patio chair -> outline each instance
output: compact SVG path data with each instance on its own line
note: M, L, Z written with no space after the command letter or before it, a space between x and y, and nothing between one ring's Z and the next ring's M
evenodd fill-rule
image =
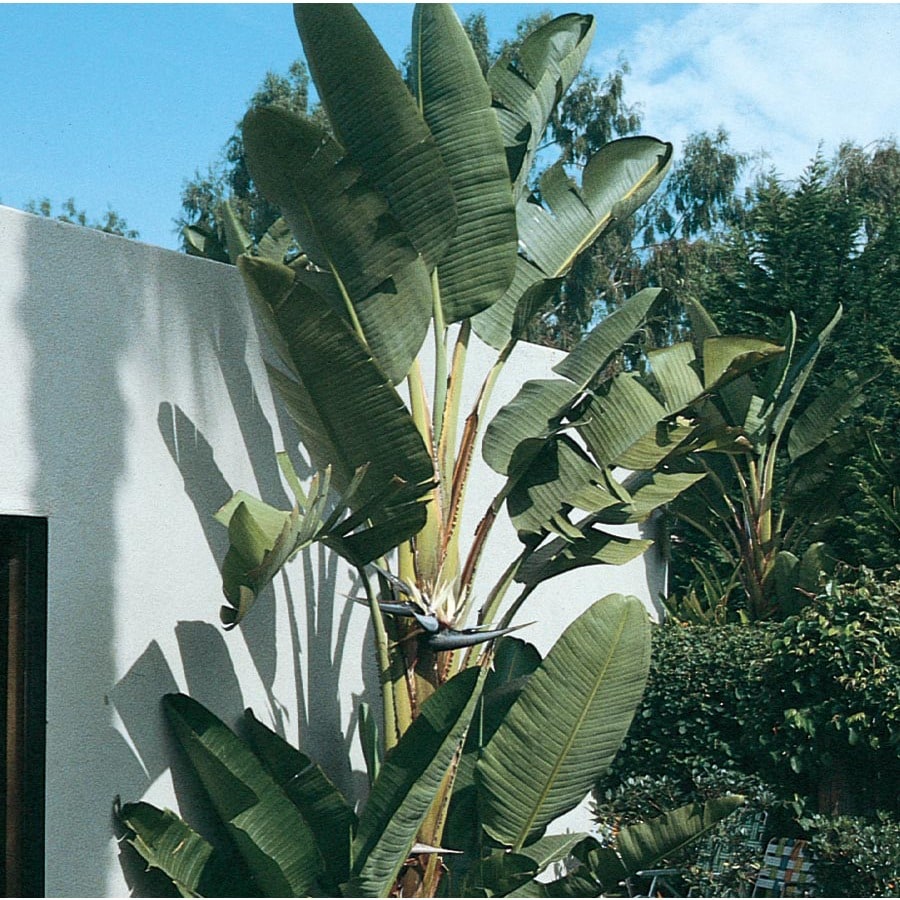
M770 841L766 849L763 861L751 897L804 897L815 896L815 882L812 857L809 851L807 840L779 838Z
M725 823L728 830L724 833L716 833L709 836L702 846L697 859L696 865L715 885L731 865L738 864L750 855L757 857L763 850L763 839L768 815L767 811L746 807L737 811Z
M762 852L763 846L762 839L768 815L765 811L745 807L736 811L722 823L726 831L710 834L702 844L695 865L715 884L730 865L738 862L749 853L758 854ZM682 870L675 868L662 868L638 871L625 885L631 897L675 897L680 896L673 884ZM650 880L646 893L634 893L634 879ZM693 890L687 896L693 896Z

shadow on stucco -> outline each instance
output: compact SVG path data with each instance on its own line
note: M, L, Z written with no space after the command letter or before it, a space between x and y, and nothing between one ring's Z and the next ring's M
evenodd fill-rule
M160 434L182 477L186 494L192 503L215 565L220 568L228 548L227 530L214 517L215 512L235 494L216 463L213 448L201 431L179 406L164 402L159 407L157 421ZM267 589L242 630L256 669L271 701L276 664L275 651L275 615L272 589ZM288 506L280 483L274 496L266 495L267 502ZM217 617L217 603L223 597L210 598L210 616ZM251 451L252 444L247 448L251 459L262 454ZM263 452L268 452L270 440L265 442ZM271 430L267 428L260 433L271 436ZM240 420L241 411L236 411Z
M266 691L270 724L283 736L288 733L287 720L296 718L302 749L323 764L336 785L352 794L358 784L347 758L353 736L355 718L345 736L342 727L343 714L340 678L353 602L337 593L339 558L322 545L306 548L288 568L296 573L293 585L302 577L302 591L296 591L287 575L278 576L285 595L294 691L297 701L296 711L286 710L273 691L275 672L275 592L271 586L265 589L240 628ZM220 567L228 546L227 531L213 519L213 513L234 494L215 462L214 450L200 430L180 408L166 403L160 405L158 420L159 430L180 472L216 565ZM290 505L279 480L260 492L265 501L288 509ZM265 427L256 422L253 426L253 434L272 435L267 419ZM299 464L298 473L304 478L311 470ZM275 447L271 443L271 459L275 461Z
M31 497L49 512L48 754L65 744L71 768L49 765L46 772L48 841L61 848L83 848L87 865L80 865L75 851L67 861L65 873L48 857L46 894L104 895L106 888L105 873L96 862L110 839L104 809L113 790L95 772L131 772L124 742L111 732L107 711L101 703L85 704L84 697L102 698L115 677L109 624L114 621L115 569L117 559L116 490L125 468L123 421L127 410L119 385L118 367L132 333L132 322L115 289L99 294L90 289L96 278L96 250L73 229L23 216L25 275L29 301L20 304L17 313L31 345L29 406L31 441L37 458ZM124 286L131 277L124 258L110 256L109 279ZM94 816L66 816L60 806L97 812Z
M229 847L229 842L210 803L165 722L161 701L165 694L178 692L179 688L168 662L157 641L152 642L110 692L109 697L130 739L134 758L142 768L144 785L149 786L169 769L182 815L192 827L221 847ZM181 621L175 629L189 694L232 726L243 707L239 681L221 633L206 622ZM114 808L111 819L111 827L119 842L119 863L133 897L174 896L171 883L156 871L147 869L146 864L128 844L126 834Z
M175 460L210 555L195 562L205 577L222 563L228 536L212 515L240 487L287 509L275 455L277 437L296 447L295 433L276 404L277 422L266 417L248 360L260 352L250 319L236 308L228 270L199 262L87 230L23 215L14 219L25 287L15 299L14 314L27 342L28 436L35 458L30 488L34 508L49 516L48 642L47 895L105 896L110 890L110 807L115 796L136 801L171 767L176 796L186 815L204 817L203 802L181 762L163 721L159 698L182 685L231 725L242 711L246 671L236 671L231 650L245 644L270 706L257 712L283 733L297 722L302 748L321 761L340 788L357 798L363 777L346 761L356 722L339 687L353 603L337 590L348 580L332 553L318 546L303 553L276 590L268 589L240 630L225 634L216 621L220 596L209 596L209 621L195 621L192 614L175 626L175 635L153 632L153 604L164 604L169 580L184 586L191 571L169 572L159 545L139 546L130 524L154 510L148 521L164 520L167 484L134 478L135 435L146 443L154 426L159 441L146 452ZM222 383L238 426L237 447L226 447L232 462L244 453L256 484L229 484L216 460L216 452L195 422L219 423ZM141 552L149 553L143 596L122 574L142 566ZM190 302L180 285L198 281L217 305ZM276 635L276 596L286 598L288 637ZM287 664L292 668L296 697L277 698ZM377 672L364 665L364 694L378 697ZM119 604L126 598L145 624L128 622ZM135 396L146 373L151 377L151 393ZM176 398L193 397L190 416ZM371 659L370 647L354 647L352 653ZM149 490L134 502L135 483ZM130 536L127 546L118 528L125 522ZM309 471L292 453L301 478Z

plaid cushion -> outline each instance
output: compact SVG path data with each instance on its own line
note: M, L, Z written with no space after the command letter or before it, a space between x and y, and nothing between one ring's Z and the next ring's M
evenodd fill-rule
M697 866L714 877L721 876L727 867L739 859L748 850L762 851L762 838L767 816L766 812L750 809L746 809L733 814L727 833L724 837L717 835L708 839L698 855Z
M763 865L757 878L754 896L811 896L815 881L812 866L812 859L808 853L806 841L798 839L771 839L764 855ZM775 892L762 894L761 891Z

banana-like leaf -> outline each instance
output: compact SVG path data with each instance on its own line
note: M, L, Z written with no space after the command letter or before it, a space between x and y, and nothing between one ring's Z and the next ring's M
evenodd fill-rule
M843 307L839 304L832 318L807 347L800 358L787 374L778 392L763 395L767 403L771 403L772 413L770 420L771 433L777 437L784 433L791 415L802 391L811 374L820 353L843 314Z
M672 438L677 437L680 444L690 435L683 420L674 430L668 425L663 432L664 440L660 440L662 423L702 400L706 394L736 377L747 368L780 353L780 346L769 343L748 345L742 338L717 341L716 374L709 377L696 358L691 343L684 342L648 354L651 381L635 372L621 372L599 389L582 411L584 423L577 427L596 459L607 465L636 469L658 464L673 451ZM655 386L663 402L657 400L650 386Z
M396 477L410 485L423 485L431 481L434 466L407 407L351 326L303 282L295 281L290 291L280 299L270 298L267 311L277 327L293 364L291 376L270 368L270 374L299 430L302 441L320 470L331 464L333 481L338 490L344 492L361 466L368 466L366 478L357 494L357 505L384 491ZM244 264L251 280L267 269ZM262 285L256 293L261 295L268 285ZM408 536L421 529L421 523Z
M170 879L183 897L190 897L223 895L222 885L217 885L215 879L210 877L215 868L213 847L173 812L167 809L161 810L145 802L123 804L118 816L132 834L127 840L146 862L149 868L159 869Z
M447 859L455 880L465 877L473 858L477 856L482 840L480 829L472 826L479 819L475 766L482 749L489 741L532 674L541 663L541 655L531 643L512 637L503 637L495 643L493 662L458 765L444 833L444 843L448 846L464 851L464 855Z
M574 569L595 565L624 565L646 552L652 544L652 540L629 538L611 534L594 526L594 517L588 517L584 522L573 525L573 535L554 538L529 555L521 565L516 575L516 581L522 583L530 590L542 582Z
M495 851L479 861L469 874L466 896L507 896L533 879L551 865L566 859L575 847L588 836L579 832L571 834L546 836L518 851L511 853L505 850Z
M569 270L577 257L592 244L613 219L624 219L648 199L662 180L671 160L672 145L650 137L631 137L609 142L593 155L583 170L580 189L573 182L561 164L554 165L541 176L541 205L529 200L520 202L517 207L519 236L526 256L547 274L559 274Z
M443 157L455 198L458 221L453 239L440 262L440 300L446 324L470 317L491 305L505 292L511 282L517 258L516 215L502 137L489 90L469 40L450 4L417 4L413 19L412 70L417 77L416 91L426 121Z
M580 869L563 877L547 883L533 879L505 896L517 898L571 898L578 900L582 898L597 897L603 896L600 887L596 881Z
M486 668L469 668L446 682L423 704L420 713L385 760L360 817L358 832L353 845L354 867L349 886L353 896L387 896L415 841L417 832L429 810L467 732L487 674Z
M185 249L188 255L196 256L224 263L230 262L228 251L219 240L215 230L202 221L196 224L189 225L182 229L182 235L185 241Z
M253 240L243 226L231 202L225 200L221 205L220 210L222 225L229 257L232 262L236 262L240 256L251 252L253 248Z
M703 407L701 416L707 428L717 432L721 428L742 428L746 436L763 432L765 426L761 420L755 421L750 411L758 405L754 380L747 374L754 368L768 361L770 370L786 371L793 351L793 342L787 341L782 345L760 338L744 335L721 335L716 323L698 301L687 299L684 304L691 324L691 333L695 348L703 361L704 385L708 390L716 389L716 401ZM733 448L733 442L727 441L719 449Z
M765 339L742 335L715 335L705 339L702 344L702 351L704 386L709 389L718 387L769 360L784 353L784 347Z
M519 265L511 287L497 303L473 319L473 326L478 336L494 347L502 347L509 339L519 300L535 284L544 279L556 279L566 274L580 254L589 248L614 222L630 215L651 196L663 179L671 162L672 145L649 137L633 137L610 142L593 155L584 170L580 190L569 178L561 164L547 171L541 180L541 200L546 207L533 198L521 199L517 205L517 221L521 253L531 266Z
M624 865L629 873L652 867L665 857L670 856L711 829L719 821L729 815L746 801L742 796L728 795L705 802L689 804L643 823L623 827L617 836L616 844Z
M644 689L650 661L650 633L648 616L639 599L611 594L598 601L570 624L529 680L484 751L477 767L482 793L482 823L489 835L517 852L541 835L550 821L575 807L609 766L628 729Z
M516 59L510 54L502 56L488 72L488 82L492 92L510 163L510 175L519 192L524 190L536 154L553 111L574 80L584 61L594 36L595 22L590 15L568 14L555 19L530 34L521 45Z
M485 434L485 460L510 476L506 489L508 509L523 543L535 545L551 531L577 543L570 549L555 542L550 550L541 550L536 561L525 563L526 583L536 583L555 571L605 561L612 551L626 550L618 558L627 559L640 545L627 545L592 530L597 523L616 524L645 521L654 509L672 499L703 476L665 470L671 457L685 454L711 439L711 435L694 435L694 420L679 413L703 401L709 389L691 343L678 344L648 354L649 373L621 372L594 391L589 388L591 378L637 326L657 295L652 292L638 296L604 322L555 369L574 380L528 381L514 400L499 412ZM746 358L760 359L760 346L724 340L716 358L718 374L711 387L742 372ZM638 499L612 480L611 469L618 466L657 474L631 483L642 492ZM561 431L569 426L578 431L590 451L590 456ZM593 514L576 525L570 520L570 512L578 509Z
M787 446L791 462L795 461L818 447L832 435L842 419L861 403L863 399L862 391L865 386L880 374L880 368L868 367L862 371L848 372L836 379L812 401L791 426Z
M338 141L366 174L369 181L386 197L392 212L431 270L440 261L456 230L456 208L450 180L439 149L396 68L358 11L350 4L297 3L294 7L294 15L312 77Z
M305 896L313 890L325 867L313 831L293 803L248 746L203 706L185 695L169 694L164 697L163 705L176 737L183 748L239 854L258 883L258 889L268 896Z
M679 415L659 421L654 428L632 443L627 450L627 467L635 471L651 470L660 465L666 458L676 454L680 457L690 449L696 449L697 442L705 436L703 429L706 423L700 416L688 418Z
M671 502L706 476L705 471L675 471L658 470L637 472L625 479L623 486L631 495L631 502L627 509L629 514L627 519L618 519L600 514L595 516L596 521L614 524L640 523L646 521L654 511Z
M341 298L345 313L394 383L404 379L425 337L432 312L430 277L418 252L378 191L372 189L360 168L322 128L283 109L272 107L253 110L244 119L243 134L249 169L263 194L280 208L306 253L336 283L331 291ZM319 295L319 304L329 298Z
M253 750L288 797L293 801L312 830L329 877L335 887L345 882L349 876L351 842L357 825L357 817L342 795L317 764L255 718L248 709L245 713L246 733Z
M630 298L621 308L599 323L585 339L553 369L564 378L526 382L512 401L501 409L487 427L483 443L484 460L498 473L508 475L521 465L521 458L516 459L517 466L512 466L518 448L530 439L546 440L558 430L561 422L591 382L630 336L637 331L660 294L658 289L647 289ZM539 445L532 445L534 455L540 449Z
M257 248L260 256L278 263L283 263L294 242L294 237L288 224L283 217L279 217L269 228L259 241Z
M226 628L235 627L246 615L258 596L291 557L322 536L324 507L328 499L328 472L324 477L314 476L307 505L301 510L299 505L288 512L280 511L243 492L238 492L215 516L228 529L230 546L222 566L223 591L230 605L221 607L221 618Z
M516 481L507 501L509 515L522 541L528 543L530 536L542 537L547 530L558 531L564 527L562 521L572 507L587 512L596 512L612 506L622 507L621 497L608 489L605 474L570 437L559 435L545 443L538 455L534 457L523 476Z
M610 474L598 469L572 444L547 473L547 483L535 486L522 478L508 500L509 511L523 544L535 546L550 532L559 535L527 555L515 576L531 590L541 582L573 569L591 565L623 565L646 551L653 541L611 535L597 526L642 523L648 520L655 510L671 502L705 477L705 471L670 471L662 469L634 473L621 484L615 483ZM576 522L571 521L571 507L593 511ZM560 451L569 446L563 438L545 447L544 456L549 450ZM539 471L539 464L529 469L529 475Z
M354 565L363 566L387 553L408 537L411 529L421 520L421 488L395 479L381 492L357 502L357 494L367 475L366 467L360 468L328 516L323 516L328 495L330 469L326 469L323 477L316 473L307 492L303 489L286 453L277 455L282 469L296 496L297 504L289 511L279 510L241 491L216 513L216 519L229 529L230 546L222 566L223 591L230 605L221 607L220 616L227 629L243 620L258 597L284 565L300 551L317 540L326 544Z
M844 428L828 436L808 453L803 455L799 464L791 466L783 496L783 506L788 515L795 516L806 522L823 521L842 512L846 490L858 488L857 476L847 464L850 456L858 451L865 442L865 432L863 428Z

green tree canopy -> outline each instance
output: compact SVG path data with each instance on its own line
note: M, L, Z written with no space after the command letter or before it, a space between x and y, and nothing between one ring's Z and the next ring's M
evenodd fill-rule
M70 197L61 203L58 212L54 213L52 201L45 197L38 201L33 199L28 201L23 211L49 218L54 218L59 221L86 227L131 239L139 238L139 232L129 227L124 217L111 208L107 209L103 217L99 219L89 217L87 211L78 209L74 197Z

